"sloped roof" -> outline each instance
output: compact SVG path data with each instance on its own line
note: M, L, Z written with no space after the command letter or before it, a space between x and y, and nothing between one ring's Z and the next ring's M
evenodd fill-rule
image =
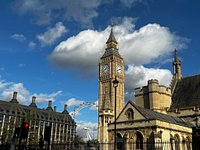
M70 122L70 124L74 124L75 126L75 122L69 114L67 110L66 109L65 113L57 112L55 112L51 110L41 109L36 107L32 107L24 105L23 105L16 103L9 102L0 100L0 113L5 114L16 116L19 116L23 118L23 117L32 118L43 120L47 120L53 122L65 123L65 124Z
M170 123L179 125L188 127L192 127L192 124L188 122L186 122L183 120L177 117L172 116L165 114L164 114L150 110L151 109L142 108L133 103L134 102L129 101L133 106L134 107L144 116L148 119L151 120L158 120Z
M120 54L119 53L118 49L114 48L108 48L110 49L106 49L106 50L101 58L104 58L112 55L116 56L120 58L122 58Z
M188 77L183 78L177 82L174 92L172 96L172 104L170 108L171 109L176 109L192 107L196 106L200 106L200 74L198 75L196 75Z
M120 55L118 50L117 47L113 46L108 46L105 51L102 57L100 58L104 58L112 55L116 56L120 58L122 58L121 55ZM113 30L111 27L111 31L108 39L106 43L107 44L114 42L116 45L118 43L114 35Z

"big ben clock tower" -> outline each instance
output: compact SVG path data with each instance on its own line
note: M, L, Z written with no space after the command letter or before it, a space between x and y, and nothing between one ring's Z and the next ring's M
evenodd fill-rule
M116 77L119 82L116 93L117 104L116 107L116 115L117 117L122 110L124 106L124 91L125 73L125 68L123 59L119 53L118 48L118 42L117 42L113 33L113 29L111 29L110 35L106 43L106 47L105 51L103 55L100 59L99 66L99 99L98 103L99 107L98 112L98 139L99 143L105 145L108 141L108 123L110 123L114 121L115 107L115 90L113 86L113 81ZM106 147L102 148L106 150Z

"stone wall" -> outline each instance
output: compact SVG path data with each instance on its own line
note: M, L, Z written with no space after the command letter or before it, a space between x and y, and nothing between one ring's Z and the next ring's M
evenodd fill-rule
M148 81L148 85L140 88L136 88L135 91L136 104L141 107L153 110L159 112L166 113L166 110L170 107L171 103L171 90L170 88L159 84L158 80L154 79Z

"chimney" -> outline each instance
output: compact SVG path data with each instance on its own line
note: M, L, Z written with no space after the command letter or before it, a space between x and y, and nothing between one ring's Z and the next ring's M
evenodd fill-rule
M51 99L48 103L48 107L52 107L52 102Z
M54 106L54 112L56 112L56 108L58 107Z
M33 107L37 107L35 101L36 103L36 96L32 96L32 102L29 106Z
M10 102L14 103L18 103L17 98L17 92L15 92L17 91L13 92L13 97Z
M65 104L64 107L64 109L62 113L68 113L67 110L67 104Z
M11 99L16 100L17 100L17 92L15 92L17 91L13 92L13 98Z
M52 107L52 103L51 99L48 103L47 111L48 110L52 110L53 111Z
M64 111L67 111L67 104L65 104L64 107Z
M32 103L35 103L36 97L34 96L32 96Z

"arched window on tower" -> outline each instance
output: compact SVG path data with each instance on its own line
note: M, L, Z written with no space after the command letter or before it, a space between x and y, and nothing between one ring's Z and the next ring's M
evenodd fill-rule
M126 111L126 115L128 119L129 120L133 120L134 118L134 111L130 108Z

